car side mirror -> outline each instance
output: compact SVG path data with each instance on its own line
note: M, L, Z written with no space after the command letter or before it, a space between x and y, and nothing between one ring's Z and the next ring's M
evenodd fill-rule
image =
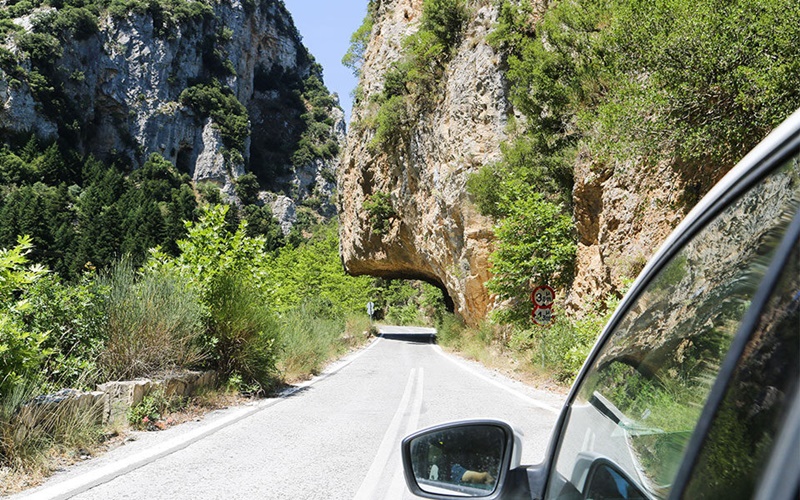
M414 433L403 440L402 449L405 478L410 491L416 495L427 498L439 498L466 497L492 499L500 494L512 468L518 467L521 449L518 438L510 426L504 422L491 420L473 420L443 424Z

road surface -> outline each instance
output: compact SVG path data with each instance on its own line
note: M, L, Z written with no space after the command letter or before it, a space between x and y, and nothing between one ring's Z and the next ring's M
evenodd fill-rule
M42 487L25 493L19 498L125 499L228 499L232 498L385 500L413 498L404 487L399 448L401 438L418 429L445 421L469 418L495 418L509 422L523 433L522 463L540 462L563 399L560 395L535 390L443 352L433 341L433 330L404 327L383 327L381 338L329 368L325 373L284 397L267 399L249 406L213 413L203 420L154 433L139 433L137 440L55 476Z

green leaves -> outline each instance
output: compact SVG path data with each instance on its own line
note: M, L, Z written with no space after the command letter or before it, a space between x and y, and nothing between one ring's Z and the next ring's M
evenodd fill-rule
M37 265L28 265L27 255L32 247L30 237L23 236L18 239L18 245L10 249L0 249L0 394L7 394L7 391L28 374L37 372L50 351L41 348L48 334L29 331L22 322L22 316L30 307L28 300L19 298L22 293L45 273L45 269Z
M341 61L343 65L352 71L354 76L359 77L361 68L364 60L364 55L371 33L373 26L373 1L369 1L367 12L358 29L351 35L350 44L347 51Z
M563 207L547 201L538 193L528 197L519 198L509 205L507 214L496 227L495 233L498 241L495 252L491 256L493 277L488 283L489 290L503 300L511 300L510 308L500 316L507 321L525 322L530 312L529 296L534 284L547 284L554 287L563 287L571 282L576 249L571 218L563 213Z
M363 208L367 212L371 226L373 232L378 235L382 235L388 231L392 222L397 216L392 203L390 194L386 192L376 192L367 197L363 204Z
M182 104L191 108L203 119L210 117L219 130L224 144L227 148L242 151L244 147L244 142L250 133L250 125L246 108L239 101L229 88L221 84L216 79L208 84L198 84L184 90L179 96L179 100Z

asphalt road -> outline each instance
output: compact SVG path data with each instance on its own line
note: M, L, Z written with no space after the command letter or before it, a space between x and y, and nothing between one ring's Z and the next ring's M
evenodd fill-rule
M181 425L162 432L137 434L137 440L53 477L49 482L19 498L132 499L219 499L242 498L288 499L392 499L413 498L405 489L398 445L404 436L420 428L447 421L468 418L494 418L508 421L523 434L522 463L540 462L563 399L560 395L538 391L445 353L431 341L433 330L404 327L383 327L381 338L336 364L315 379L297 388L291 395L261 401L253 405L216 412L197 422Z

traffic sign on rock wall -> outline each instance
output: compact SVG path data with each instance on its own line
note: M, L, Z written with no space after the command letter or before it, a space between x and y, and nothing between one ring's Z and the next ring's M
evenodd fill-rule
M535 288L531 295L531 300L533 304L533 308L531 314L533 322L541 326L548 326L553 323L554 317L552 309L555 297L555 291L550 287L546 285L542 285Z

